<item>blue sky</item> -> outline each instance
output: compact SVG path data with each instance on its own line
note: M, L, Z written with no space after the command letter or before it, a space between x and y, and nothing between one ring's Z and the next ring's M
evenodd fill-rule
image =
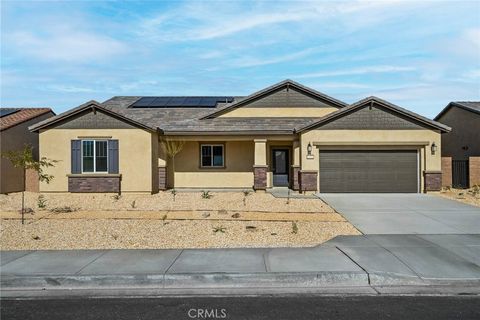
M1 1L1 106L50 106L58 113L92 99L103 101L114 95L246 95L287 78L294 80L349 103L370 95L375 95L429 117L435 116L450 100L480 100L480 2L412 1L325 1L305 2L283 1L177 1L173 2L101 1Z

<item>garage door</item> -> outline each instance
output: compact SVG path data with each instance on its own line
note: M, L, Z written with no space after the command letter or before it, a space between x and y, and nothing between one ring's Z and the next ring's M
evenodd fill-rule
M411 192L418 192L418 177L417 150L385 151L351 151L320 151L320 192L325 193L346 192L385 193L400 192L398 193Z

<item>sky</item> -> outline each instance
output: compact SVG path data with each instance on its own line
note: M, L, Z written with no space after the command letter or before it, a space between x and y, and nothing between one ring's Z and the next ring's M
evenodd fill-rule
M115 95L247 95L285 79L291 79L348 103L374 95L428 117L433 117L451 101L480 100L480 1L317 1L311 2L289 1L81 1L1 1L1 83L0 103L2 107L52 107L57 114L93 99L101 102Z

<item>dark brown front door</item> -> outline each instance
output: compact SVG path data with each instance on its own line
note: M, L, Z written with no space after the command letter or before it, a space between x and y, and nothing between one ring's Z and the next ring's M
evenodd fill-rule
M272 149L272 164L273 182L273 186L289 186L289 149L279 149L275 148L277 149Z

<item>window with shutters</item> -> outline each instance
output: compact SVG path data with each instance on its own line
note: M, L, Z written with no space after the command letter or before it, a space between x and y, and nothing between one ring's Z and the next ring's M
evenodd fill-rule
M81 156L82 164L82 173L108 173L108 140L82 140Z

